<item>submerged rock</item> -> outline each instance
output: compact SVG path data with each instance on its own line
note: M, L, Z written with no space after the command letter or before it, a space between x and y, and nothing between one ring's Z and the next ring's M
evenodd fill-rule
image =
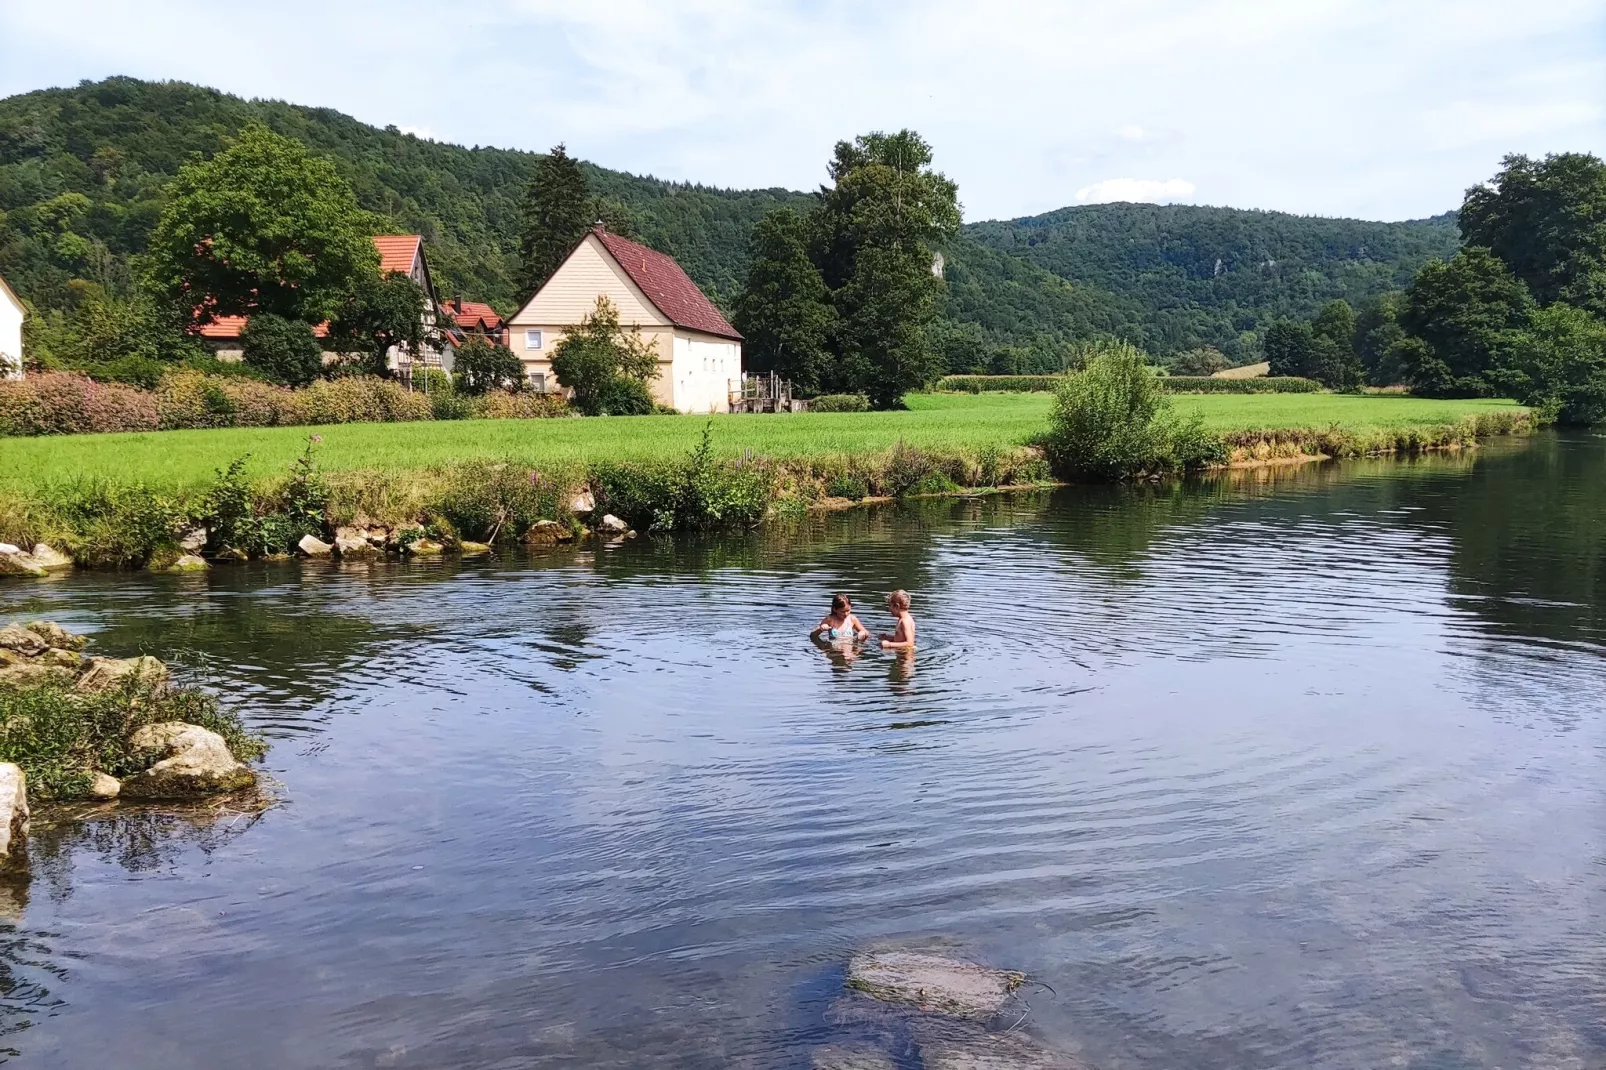
M184 572L205 571L210 567L206 560L192 552L180 556L169 568L169 571L178 572Z
M150 656L141 656L136 658L117 659L96 657L90 659L90 666L77 681L75 689L86 694L101 693L121 687L133 677L154 685L164 684L167 679L167 667L162 661Z
M333 552L334 548L331 544L324 542L312 534L304 535L297 545L298 550L306 556L311 557L328 556Z
M96 771L92 773L89 795L93 798L103 800L115 799L120 794L121 784L117 779L102 772Z
M69 631L55 622L33 621L23 626L29 631L39 636L52 648L74 651L81 651L88 643L87 637Z
M1073 1056L1047 1048L1029 1036L1013 1032L991 1033L978 1029L958 1030L945 1026L917 1023L914 1034L924 1070L1090 1070L1088 1064Z
M135 731L129 742L137 749L156 751L164 756L147 770L126 778L120 784L120 796L130 798L178 798L246 789L256 784L256 775L248 766L234 758L222 736L200 726L179 722L167 722L143 727Z
M811 1057L811 1070L896 1070L896 1064L887 1053L874 1047L861 1046L823 1045L812 1050Z
M35 563L32 558L19 547L9 543L0 543L0 575L24 576L37 578L47 575L46 570Z
M14 763L0 763L0 868L12 868L26 864L26 843L29 831L30 813L27 798L25 773Z
M0 648L7 649L29 657L34 657L42 654L50 648L50 643L35 631L13 624L0 629Z
M432 556L441 554L444 550L444 545L435 540L426 537L417 539L405 545L405 552L412 555L421 556Z
M72 558L43 542L35 544L29 556L33 565L48 571L70 568L74 565Z
M882 950L856 953L849 963L847 986L880 1001L906 1006L927 1013L983 1022L997 1015L1025 979L1023 974L913 950Z

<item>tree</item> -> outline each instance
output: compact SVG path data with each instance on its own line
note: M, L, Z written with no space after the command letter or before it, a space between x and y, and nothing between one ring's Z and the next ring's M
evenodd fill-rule
M1178 355L1169 366L1170 374L1184 376L1210 376L1216 372L1226 370L1230 365L1225 356L1212 345L1193 349Z
M373 218L360 209L351 189L328 160L313 156L302 144L252 122L226 148L209 159L185 163L169 188L169 199L152 234L148 259L149 281L157 293L200 316L268 314L309 323L324 322L341 309L357 279L377 273L378 257L370 238L375 228Z
M736 305L734 324L744 337L743 358L749 370L760 374L775 373L791 381L801 394L817 394L831 362L829 343L836 318L829 292L808 253L808 228L806 220L787 207L770 212L755 226L750 245L750 260L746 283Z
M1559 302L1533 313L1528 326L1507 349L1502 366L1491 373L1490 380L1525 403L1536 407L1562 424L1585 426L1606 422L1606 322L1581 309Z
M1447 263L1436 259L1423 266L1407 290L1399 321L1406 337L1390 352L1403 364L1409 384L1418 392L1433 396L1484 396L1492 390L1486 373L1501 364L1503 355L1526 324L1534 302L1526 287L1488 248L1468 246Z
M1268 327L1262 345L1264 354L1269 365L1268 374L1277 377L1293 376L1303 377L1315 359L1316 343L1310 324L1282 318Z
M1537 160L1518 154L1507 156L1493 181L1468 189L1458 220L1467 245L1488 247L1523 282L1540 305L1563 301L1606 316L1606 163L1594 155L1564 152Z
M956 234L961 217L954 183L931 168L931 147L916 133L906 130L893 134L874 133L838 143L829 171L834 185L821 191L815 222L815 259L839 317L833 373L822 385L842 391L864 390L878 408L895 407L906 391L928 384L941 370L928 341L942 282L933 270L935 246Z
M533 295L557 269L592 225L594 204L579 162L568 155L564 144L560 143L546 155L538 158L523 202L520 244L522 290L525 297Z
M1397 320L1405 297L1402 292L1392 291L1375 298L1363 305L1356 315L1354 338L1354 352L1362 366L1366 382L1376 386L1394 385L1405 381L1404 369L1389 355L1405 335Z
M657 356L651 343L633 329L627 331L621 326L616 308L605 296L598 297L594 310L577 326L569 329L554 349L551 366L560 384L573 391L573 405L586 415L627 415L649 413L654 409L648 381L658 375Z
M260 371L274 381L296 387L306 386L319 376L323 369L323 347L306 322L289 320L275 314L263 312L252 316L241 334L244 363Z
M331 322L328 339L331 350L359 355L364 369L371 374L384 377L390 374L390 353L393 347L401 347L413 353L421 351L425 341L426 298L422 289L403 273L391 272L382 277L376 273L358 278L350 297Z
M516 390L522 387L524 374L522 362L510 349L475 334L456 350L454 370L458 392L473 395L482 395L496 388Z

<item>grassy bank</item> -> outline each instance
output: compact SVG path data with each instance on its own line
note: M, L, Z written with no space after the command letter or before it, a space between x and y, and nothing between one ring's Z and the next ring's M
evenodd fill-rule
M652 462L685 455L697 446L706 420L681 415L554 420L502 420L399 424L349 424L317 429L319 465L327 472L361 470L395 474L479 458L546 466L585 466L610 462ZM713 448L721 458L759 454L776 460L878 454L901 442L920 449L966 452L1024 444L1044 429L1053 396L1045 394L911 395L907 412L724 416L715 418ZM249 453L246 475L261 479L283 472L305 446L308 429L280 427L0 439L0 487L29 491L84 480L138 481L175 490L208 485L219 468ZM1482 414L1523 412L1514 402L1323 394L1195 395L1176 399L1180 413L1201 412L1207 429L1223 435L1245 435L1268 430L1342 429L1362 439L1418 429L1445 428Z

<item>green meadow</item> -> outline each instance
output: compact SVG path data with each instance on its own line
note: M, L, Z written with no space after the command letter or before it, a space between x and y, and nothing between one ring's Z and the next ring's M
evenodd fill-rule
M695 448L710 418L691 415L335 425L323 427L247 428L0 439L0 486L27 489L94 479L178 488L210 482L218 468L249 454L248 472L258 477L282 472L303 449L309 434L318 435L317 456L322 469L397 472L478 458L515 460L536 465L650 460L680 456ZM712 417L714 447L720 455L758 454L778 458L881 452L897 444L957 450L1021 444L1045 429L1052 395L1040 394L931 394L910 396L908 412L725 415ZM1208 428L1221 433L1259 429L1338 428L1357 434L1451 425L1471 416L1521 407L1501 400L1435 400L1396 395L1281 394L1241 395L1177 395L1172 401L1181 413L1200 412Z

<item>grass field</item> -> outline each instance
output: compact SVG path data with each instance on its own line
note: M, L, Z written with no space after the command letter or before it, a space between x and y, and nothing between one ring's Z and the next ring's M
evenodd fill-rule
M326 470L370 469L396 472L471 458L515 459L539 465L570 461L647 460L684 454L696 446L707 418L678 416L616 418L353 424L314 428L261 428L0 439L0 486L25 488L95 477L178 488L210 482L215 470L248 453L254 476L282 472L303 448L309 432L320 435L319 464ZM1052 398L1048 394L912 395L906 412L720 416L713 419L715 447L724 456L753 452L780 457L881 451L901 441L917 446L959 448L1019 444L1044 429ZM1267 428L1323 428L1339 425L1354 432L1450 424L1475 413L1517 408L1512 402L1487 400L1441 401L1400 396L1309 394L1179 396L1173 399L1179 412L1201 412L1209 429L1223 432Z

